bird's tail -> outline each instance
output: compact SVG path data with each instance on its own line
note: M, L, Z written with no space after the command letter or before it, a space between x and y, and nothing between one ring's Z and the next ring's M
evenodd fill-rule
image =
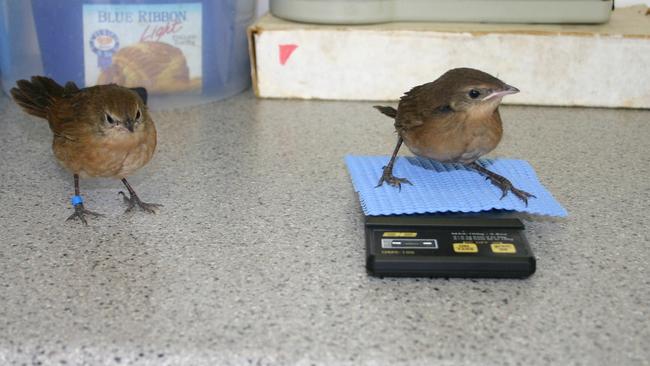
M375 108L385 115L392 118L396 118L397 114L397 110L395 108L388 106L374 106L374 108Z
M10 92L15 101L19 105L28 113L41 118L47 118L48 111L57 99L63 96L64 92L64 88L60 85L50 78L42 76L32 76L31 81L25 80L19 80L16 87L12 88Z

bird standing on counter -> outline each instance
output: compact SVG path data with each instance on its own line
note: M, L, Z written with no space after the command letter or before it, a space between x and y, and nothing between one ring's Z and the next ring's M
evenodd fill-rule
M397 178L392 173L394 162L403 141L413 154L445 163L461 163L477 171L502 190L502 199L510 191L527 205L528 199L535 196L517 188L506 178L488 170L476 162L478 158L494 149L502 138L502 123L498 108L502 98L506 95L517 93L519 90L484 72L469 68L458 68L447 71L435 81L414 87L401 98L397 109L386 106L375 106L379 111L395 120L395 127L398 134L398 141L389 163L385 166L377 187L385 182L400 189L402 183L413 184L405 178Z
M97 216L103 215L85 209L79 188L79 177L107 177L121 179L129 193L128 199L124 192L120 192L128 206L126 212L131 211L136 206L147 212L154 213L156 208L162 205L142 202L125 178L146 164L153 156L157 143L155 127L146 107L147 93L144 88L127 88L112 84L96 86L80 89L71 81L63 87L50 78L35 75L31 80L19 80L16 87L11 89L11 94L15 100L27 113L47 120L53 133L53 153L61 165L73 173L75 194L71 200L75 211L67 220L78 219L87 224L86 215Z

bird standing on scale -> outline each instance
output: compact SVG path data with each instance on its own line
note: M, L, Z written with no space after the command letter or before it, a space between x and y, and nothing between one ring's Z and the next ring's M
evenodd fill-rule
M502 190L502 199L510 191L527 205L528 199L535 196L517 188L506 178L488 170L476 162L478 158L494 149L502 138L502 123L498 108L503 97L520 91L483 71L469 68L458 68L447 71L435 81L414 87L401 98L397 109L386 106L375 106L379 111L395 120L395 127L398 134L398 141L389 163L385 166L377 187L381 186L384 182L401 189L401 184L412 184L405 178L397 178L392 173L394 162L403 141L413 154L445 163L461 163L477 171Z
M146 104L147 94L144 88L127 88L112 84L96 86L80 89L71 81L63 87L50 78L35 75L30 81L19 80L16 87L11 89L11 94L15 100L27 113L47 120L53 133L53 153L61 165L73 173L75 194L71 200L75 211L67 220L78 218L87 225L86 215L97 216L103 215L85 209L79 188L79 177L107 177L121 179L129 193L129 198L123 192L119 192L128 204L127 212L136 207L151 213L162 205L142 202L125 178L146 164L153 156L157 143L155 126L148 112Z

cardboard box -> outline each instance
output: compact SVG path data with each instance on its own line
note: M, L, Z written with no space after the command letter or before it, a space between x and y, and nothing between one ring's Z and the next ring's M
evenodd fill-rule
M454 23L395 23L350 26L293 23L266 15L249 28L249 43L254 90L259 97L270 98L334 99L343 100L395 100L412 87L435 79L448 69L456 67L474 67L488 72L521 89L521 93L505 99L507 103L536 105L650 108L650 13L646 6L615 9L609 23L600 25L557 25Z

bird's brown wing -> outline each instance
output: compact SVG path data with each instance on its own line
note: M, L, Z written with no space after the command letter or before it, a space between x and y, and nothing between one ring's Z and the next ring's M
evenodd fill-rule
M66 83L64 87L63 94L65 96L71 96L79 92L80 90L74 82L70 81Z
M48 115L48 120L55 137L58 137L73 141L78 141L83 137L99 131L98 126L99 121L94 121L92 117L96 114L87 112L88 108L93 108L90 104L92 92L87 89L75 90L66 84L67 94L57 100L55 104L51 106Z
M402 96L399 103L397 116L395 122L395 126L398 131L402 130L406 131L424 124L433 114L446 112L449 104L449 96L445 94L444 86L435 81L420 85L413 88Z

